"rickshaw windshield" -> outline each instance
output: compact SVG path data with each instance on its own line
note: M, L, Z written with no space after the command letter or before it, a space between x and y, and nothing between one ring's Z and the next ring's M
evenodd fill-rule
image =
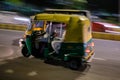
M44 26L44 21L34 21L35 26L34 27L38 28L36 27L41 28Z
M43 28L44 26L44 21L34 20L36 21L32 21L32 22L28 24L27 30L31 30L33 27L38 28Z

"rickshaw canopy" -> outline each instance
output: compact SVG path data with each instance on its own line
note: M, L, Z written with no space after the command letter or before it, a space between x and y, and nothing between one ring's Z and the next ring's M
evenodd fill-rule
M40 20L47 21L58 22L62 22L67 24L66 29L66 33L65 37L64 42L75 42L77 43L82 42L86 42L93 37L91 35L90 20L86 17L81 15L77 15L63 14L54 14L42 13L40 14L35 15L34 21L35 20Z
M70 19L70 16L69 15L57 14L39 14L35 16L35 20L43 20L57 22L64 22L68 23Z

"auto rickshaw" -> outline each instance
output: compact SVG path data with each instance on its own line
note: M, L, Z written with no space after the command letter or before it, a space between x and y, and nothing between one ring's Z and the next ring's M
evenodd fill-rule
M77 70L84 64L88 64L86 63L90 62L94 55L94 43L92 38L91 25L90 20L86 17L83 15L79 15L61 14L42 13L34 16L32 16L31 24L28 27L26 31L23 39L20 39L20 44L22 44L22 52L23 56L28 57L31 55L37 58L41 58L42 59L46 62L53 61L60 62L58 61L66 63L71 69Z

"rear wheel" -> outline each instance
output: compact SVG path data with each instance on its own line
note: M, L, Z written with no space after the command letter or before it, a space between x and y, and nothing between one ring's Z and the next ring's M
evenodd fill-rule
M79 70L82 71L86 70L86 69L88 65L87 63L83 62L80 64L80 66Z
M22 49L22 55L25 57L29 57L31 55L28 51L27 47L25 45Z
M77 60L73 59L69 61L68 64L69 68L75 70L83 71L87 68L88 64L85 62L80 61L82 60Z
M80 67L80 62L77 60L76 60L73 59L69 61L69 67L74 70L78 70Z

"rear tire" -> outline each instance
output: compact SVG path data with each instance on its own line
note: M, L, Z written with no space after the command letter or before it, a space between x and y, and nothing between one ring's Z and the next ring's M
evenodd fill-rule
M77 60L76 60L73 59L69 61L69 68L75 70L79 70L80 66L80 62Z

